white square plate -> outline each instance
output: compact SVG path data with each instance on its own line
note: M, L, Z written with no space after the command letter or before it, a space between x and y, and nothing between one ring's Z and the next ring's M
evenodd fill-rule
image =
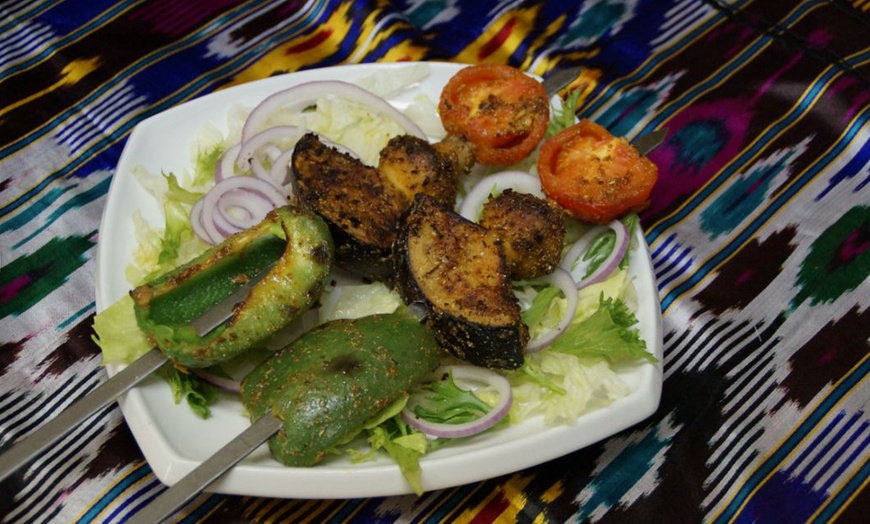
M99 312L131 289L123 274L135 246L132 213L138 208L147 222L162 224L162 211L131 174L138 165L152 172L171 171L179 173L191 167L190 143L207 122L224 131L229 108L237 103L251 107L278 90L313 80L350 80L375 74L389 74L408 63L349 65L278 76L222 90L176 107L142 121L131 133L114 175L100 229L97 262L96 302ZM631 389L631 393L607 406L586 413L572 426L548 427L538 418L484 435L464 443L439 449L421 459L425 490L431 490L464 484L517 471L561 456L595 443L650 416L659 405L662 383L662 366L645 363L619 368L619 374ZM250 425L240 401L225 393L213 408L208 420L197 418L185 404L175 405L168 386L159 377L149 377L120 400L122 411L149 464L162 482L172 485ZM221 478L211 489L220 493L257 496L297 498L346 498L397 495L411 492L398 467L386 456L357 465L339 457L312 468L287 468L271 458L264 445ZM639 328L648 350L662 361L661 314L655 279L644 237L638 227L629 270L637 291ZM421 93L437 101L444 84L462 65L429 62L430 75L415 88L390 101L402 109ZM115 373L120 368L110 364L109 373Z

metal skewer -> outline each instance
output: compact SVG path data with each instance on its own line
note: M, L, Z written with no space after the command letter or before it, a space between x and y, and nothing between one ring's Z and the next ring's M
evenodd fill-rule
M237 436L144 508L128 520L128 524L152 524L161 522L171 515L199 493L207 488L223 474L265 442L282 427L282 422L271 414L266 414Z
M111 403L169 360L158 348L153 348L121 371L101 384L88 394L75 402L53 419L18 441L0 455L0 482L27 463L48 446L68 433L86 418ZM199 336L203 336L232 316L235 306L246 299L250 290L267 274L271 265L235 290L229 295L191 323Z
M636 137L632 144L642 155L646 155L664 141L668 133L668 128L662 128Z

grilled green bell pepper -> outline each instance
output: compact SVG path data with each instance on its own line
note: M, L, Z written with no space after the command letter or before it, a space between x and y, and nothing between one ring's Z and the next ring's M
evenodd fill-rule
M334 255L333 243L327 226L319 216L297 207L286 206L271 211L261 223L232 236L191 261L150 282L131 291L137 323L146 336L176 364L185 367L205 367L225 361L263 342L287 326L316 302L330 273ZM268 273L250 291L247 299L236 306L230 319L201 337L190 324L244 283L268 269Z
M242 382L241 398L253 421L269 413L282 420L282 428L269 442L270 451L276 459L288 466L308 467L324 459L331 450L355 437L369 420L430 373L438 364L438 346L430 331L415 318L400 314L382 314L351 320L334 320L310 331L271 357L251 372Z

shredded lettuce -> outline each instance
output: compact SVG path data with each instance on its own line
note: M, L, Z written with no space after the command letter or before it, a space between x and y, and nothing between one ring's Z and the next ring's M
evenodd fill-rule
M338 143L343 145L358 155L366 165L376 165L381 151L391 137L407 133L397 122L371 111L360 104L342 99L325 97L317 101L315 111L306 114L306 125L308 129L315 131Z
M319 319L321 323L337 319L357 318L368 315L394 312L404 305L396 290L389 288L381 282L376 282L368 284L329 286L321 296L320 301L321 306L318 311Z
M401 396L361 427L361 433L365 433L369 449L362 451L353 447L347 448L345 452L353 463L359 463L374 459L380 449L385 451L396 463L408 483L417 494L423 494L422 481L422 472L419 461L420 457L429 450L429 442L426 436L408 425L402 417L401 413L408 401L410 395L406 394ZM354 435L349 441L354 439L359 435Z
M373 453L382 448L395 462L399 467L404 477L414 491L419 495L423 493L422 478L422 470L420 466L419 458L429 450L428 440L424 434L418 432L409 426L401 417L397 415L368 430L369 434L368 440Z
M591 409L602 406L628 394L630 389L603 359L591 359L548 350L544 350L527 356L524 364L520 369L509 374L513 395L513 401L509 414L511 424L519 424L533 416L542 415L545 424L550 426L574 424L581 415Z
M133 212L134 230L138 244L132 255L132 260L125 269L125 276L132 285L139 285L163 274L203 252L208 246L193 233L189 217L190 208L204 193L183 187L176 174L153 174L141 168L133 169L133 174L143 187L159 202L163 203L163 227L156 227L146 223L138 209Z
M541 414L548 425L573 424L579 416L590 409L602 406L627 394L629 389L612 368L617 365L640 360L655 362L656 358L648 352L636 326L638 320L624 299L635 296L625 269L618 269L606 280L578 291L578 307L572 322L561 337L545 349L527 356L522 367L508 376L515 396L510 415L511 423L520 423L533 415ZM555 326L564 313L567 304L559 289L547 286L540 290L524 289L524 295L531 296L530 305L523 313L523 319L529 327L532 338Z
M94 317L93 326L95 334L92 338L102 350L103 363L129 363L151 350L153 346L139 328L135 316L132 297L125 295Z

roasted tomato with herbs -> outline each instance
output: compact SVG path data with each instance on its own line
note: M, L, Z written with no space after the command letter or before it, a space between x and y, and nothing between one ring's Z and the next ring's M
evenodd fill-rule
M602 224L607 223L631 211L639 211L646 206L658 174L657 166L641 154L624 138L614 136L602 126L588 120L582 120L577 124L562 131L545 140L540 149L537 167L542 187L547 196L561 205L569 214L582 221Z
M549 118L549 98L542 84L514 67L498 64L483 64L466 67L458 72L448 81L441 94L438 110L445 129L448 133L463 136L474 145L477 162L488 165L509 165L524 159L534 150L545 134Z

